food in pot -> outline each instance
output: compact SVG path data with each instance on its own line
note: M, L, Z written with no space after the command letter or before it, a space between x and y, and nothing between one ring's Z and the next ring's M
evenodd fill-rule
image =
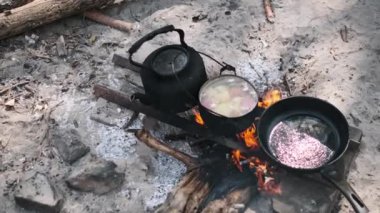
M258 97L256 92L252 85L245 80L239 77L235 76L221 76L206 83L201 89L199 97L201 105L206 108L216 113L230 118L243 116L253 110L257 104L258 100Z
M327 163L333 156L334 151L322 143L324 142L316 138L305 132L301 131L297 128L284 122L280 122L272 129L269 139L269 148L273 155L283 164L293 168L304 169L312 169L320 167Z

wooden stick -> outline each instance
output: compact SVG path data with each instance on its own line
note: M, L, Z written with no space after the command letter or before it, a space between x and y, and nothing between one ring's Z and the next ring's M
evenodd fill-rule
M120 30L120 31L129 32L133 29L134 25L135 24L124 21L115 19L106 15L105 15L97 10L93 10L89 11L85 11L84 14L85 17L91 20L110 27Z
M37 27L71 15L85 11L89 9L96 8L100 8L114 3L115 2L112 0L59 0L61 1L54 0L35 0L32 2L22 6L0 14L0 39L2 39L16 35Z
M185 164L188 169L195 168L198 164L197 160L189 155L173 148L172 148L156 139L148 132L144 130L138 130L135 135L138 139L145 144L153 149L155 149L165 153L179 160Z
M21 86L29 83L31 81L25 81L18 83L14 85L8 87L1 90L0 91L0 95L1 95L6 92L10 90L19 86Z
M266 18L269 23L274 23L274 19L275 17L272 7L271 0L263 0L263 2Z

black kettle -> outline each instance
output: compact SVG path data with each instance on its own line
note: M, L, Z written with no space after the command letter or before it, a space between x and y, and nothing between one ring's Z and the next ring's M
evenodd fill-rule
M198 93L201 87L207 80L207 76L203 60L199 53L194 49L186 44L184 40L184 31L180 29L176 29L173 25L169 25L149 33L132 45L132 47L128 50L130 63L141 68L140 73L145 92L145 94L136 93L133 97L141 101L142 103L150 105L160 110L173 113L177 113L185 111L193 107L198 104ZM149 54L142 64L133 60L132 56L143 44L143 43L152 39L159 34L166 33L176 31L179 35L181 44L163 46Z

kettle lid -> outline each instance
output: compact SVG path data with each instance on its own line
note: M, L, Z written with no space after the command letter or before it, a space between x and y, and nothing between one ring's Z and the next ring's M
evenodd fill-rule
M164 47L162 51L158 52L154 59L153 60L151 66L155 73L156 73L161 76L166 77L172 76L178 74L185 69L189 61L188 53L185 48L180 47L176 47L166 48Z

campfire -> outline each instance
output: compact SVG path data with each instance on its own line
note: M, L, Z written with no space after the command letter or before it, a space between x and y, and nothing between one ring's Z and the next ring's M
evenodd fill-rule
M253 172L257 178L258 182L258 190L271 194L281 194L281 189L280 185L273 176L274 172L269 163L255 156L250 156L248 157L242 154L240 150L236 149L231 151L231 159L234 164L240 172ZM242 132L236 135L237 139L241 142L250 150L258 150L260 146L256 134L256 128L255 123L251 126ZM279 89L272 89L267 91L264 95L262 99L257 105L262 108L267 108L278 101L282 99L281 90ZM201 125L206 125L197 109L192 109L194 116L196 122Z
M163 152L177 159L186 165L188 171L157 212L177 211L182 212L206 212L212 209L234 209L240 212L246 208L253 198L262 199L258 192L272 196L273 200L289 197L297 197L298 202L291 204L303 209L306 204L301 200L306 196L312 199L326 199L325 193L330 194L332 199L337 199L337 192L334 188L316 184L316 180L321 181L320 178L301 178L295 175L288 173L284 176L267 162L255 154L260 147L258 142L255 123L232 138L221 137L210 133L205 126L205 123L198 110L192 109L193 121L153 109L137 102L131 102L129 96L97 84L94 89L95 97L101 97L137 112L141 112L167 123L180 128L191 134L205 137L196 143L210 148L204 149L205 153L196 158L174 149L154 138L146 130L137 130L136 135L139 140L152 148ZM358 149L362 132L350 126L350 136L353 146L339 163L330 169L339 171L337 177L344 179L349 169L350 164ZM262 110L282 99L281 90L268 90L258 104ZM281 181L276 177L281 175ZM245 154L250 152L254 154ZM225 158L227 153L229 157Z
M281 89L270 89L260 98L254 86L246 79L237 75L234 66L218 61L206 54L199 52L188 46L184 40L184 31L168 25L143 37L129 48L129 62L140 69L140 73L145 93L134 93L131 98L97 84L94 89L95 96L100 97L179 128L193 135L197 140L200 152L197 158L172 148L156 139L146 130L135 130L136 136L140 141L181 161L187 166L188 171L166 202L159 208L158 212L212 212L225 210L241 212L252 199L262 193L274 196L284 196L283 181L279 182L277 169L282 169L286 174L287 179L292 176L290 172L297 172L303 174L312 173L327 180L343 193L357 212L368 212L359 196L352 189L345 187L348 183L340 183L329 173L331 165L337 166L336 162L341 161L349 145L349 126L344 116L336 107L318 98L297 96L283 99ZM143 63L134 61L133 56L144 43L157 35L175 31L180 36L180 45L163 46L149 55ZM201 54L221 65L220 76L208 79ZM185 112L191 108L194 119L188 119ZM304 184L308 187L312 187L316 184L311 181ZM229 70L229 74L223 73ZM349 192L353 196L347 196Z

